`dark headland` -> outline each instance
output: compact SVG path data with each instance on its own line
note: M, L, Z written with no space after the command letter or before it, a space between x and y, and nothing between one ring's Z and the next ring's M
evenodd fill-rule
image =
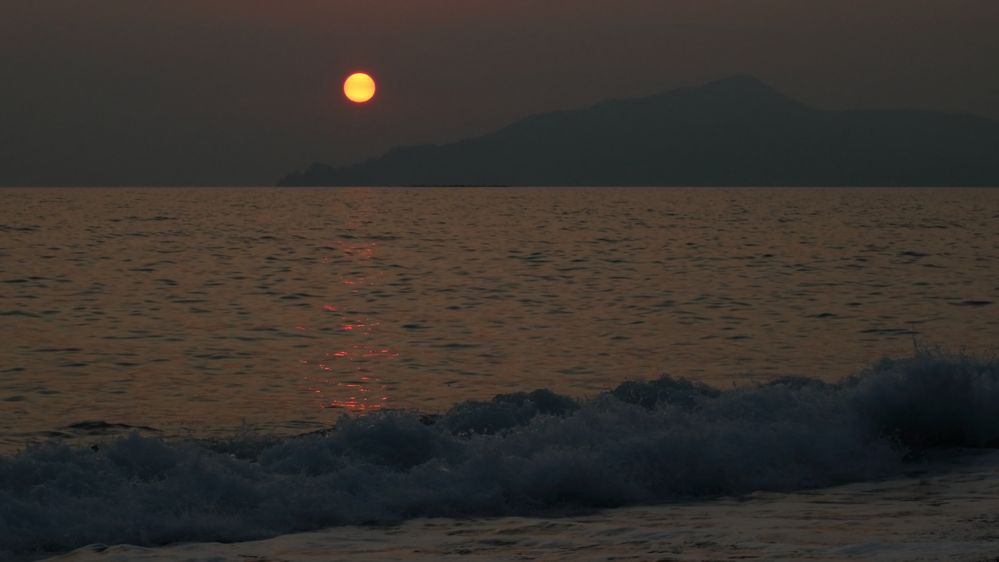
M281 179L283 186L502 185L761 186L999 186L999 121L968 115L909 110L824 111L812 108L778 93L754 77L736 77L644 98L607 101L586 109L548 113L528 117L496 132L448 144L400 147L374 159L338 169L318 163Z

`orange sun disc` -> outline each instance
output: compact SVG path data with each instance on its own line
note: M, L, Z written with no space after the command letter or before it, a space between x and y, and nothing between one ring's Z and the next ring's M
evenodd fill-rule
M343 89L345 96L351 101L355 103L363 103L369 101L374 97L376 89L375 82L371 76L365 73L358 72L350 75L344 82Z

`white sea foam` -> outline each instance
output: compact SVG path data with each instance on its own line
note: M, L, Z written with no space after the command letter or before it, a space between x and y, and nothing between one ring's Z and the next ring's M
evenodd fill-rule
M394 527L344 526L313 532L286 535L267 540L236 543L187 543L155 548L120 545L91 545L55 559L61 562L181 562L269 560L286 562L418 560L434 561L455 556L465 560L666 560L685 561L758 559L795 561L804 560L951 561L992 562L999 554L996 531L999 509L999 452L971 456L959 455L919 464L923 470L905 477L789 493L761 492L742 497L603 510L588 514L558 518L512 517L469 519L415 519Z
M721 391L679 379L627 384L582 403L547 391L499 396L488 402L465 402L436 418L413 412L383 412L355 419L343 418L333 430L282 440L246 437L222 442L169 441L136 434L89 449L50 444L0 459L0 542L7 556L25 558L93 543L151 545L193 541L242 541L339 525L398 522L409 518L572 514L591 509L746 494L758 491L793 491L900 474L925 452L950 447L999 446L999 371L996 361L924 353L906 360L880 362L867 371L838 384L790 378L762 386Z

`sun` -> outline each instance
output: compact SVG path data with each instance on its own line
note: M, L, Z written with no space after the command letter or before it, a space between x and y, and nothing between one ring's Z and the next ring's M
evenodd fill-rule
M376 87L374 79L369 75L363 72L359 72L350 75L344 82L343 89L345 96L351 101L355 103L365 103L372 99L375 95Z

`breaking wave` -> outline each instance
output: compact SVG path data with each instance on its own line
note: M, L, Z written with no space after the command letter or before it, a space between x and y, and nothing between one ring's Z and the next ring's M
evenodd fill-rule
M54 443L0 458L0 554L20 558L67 550L91 543L155 545L181 541L241 541L344 524L389 523L420 516L473 516L570 513L577 510L748 493L757 490L786 491L882 477L903 471L911 460L932 447L999 447L999 361L923 353L910 359L884 361L836 385L803 378L786 378L756 387L721 390L668 376L651 382L630 382L584 402L543 390L498 396L489 402L464 402L438 417L411 412L385 412L354 419L342 418L333 430L285 439L245 436L221 442L173 441L134 434L90 449Z

